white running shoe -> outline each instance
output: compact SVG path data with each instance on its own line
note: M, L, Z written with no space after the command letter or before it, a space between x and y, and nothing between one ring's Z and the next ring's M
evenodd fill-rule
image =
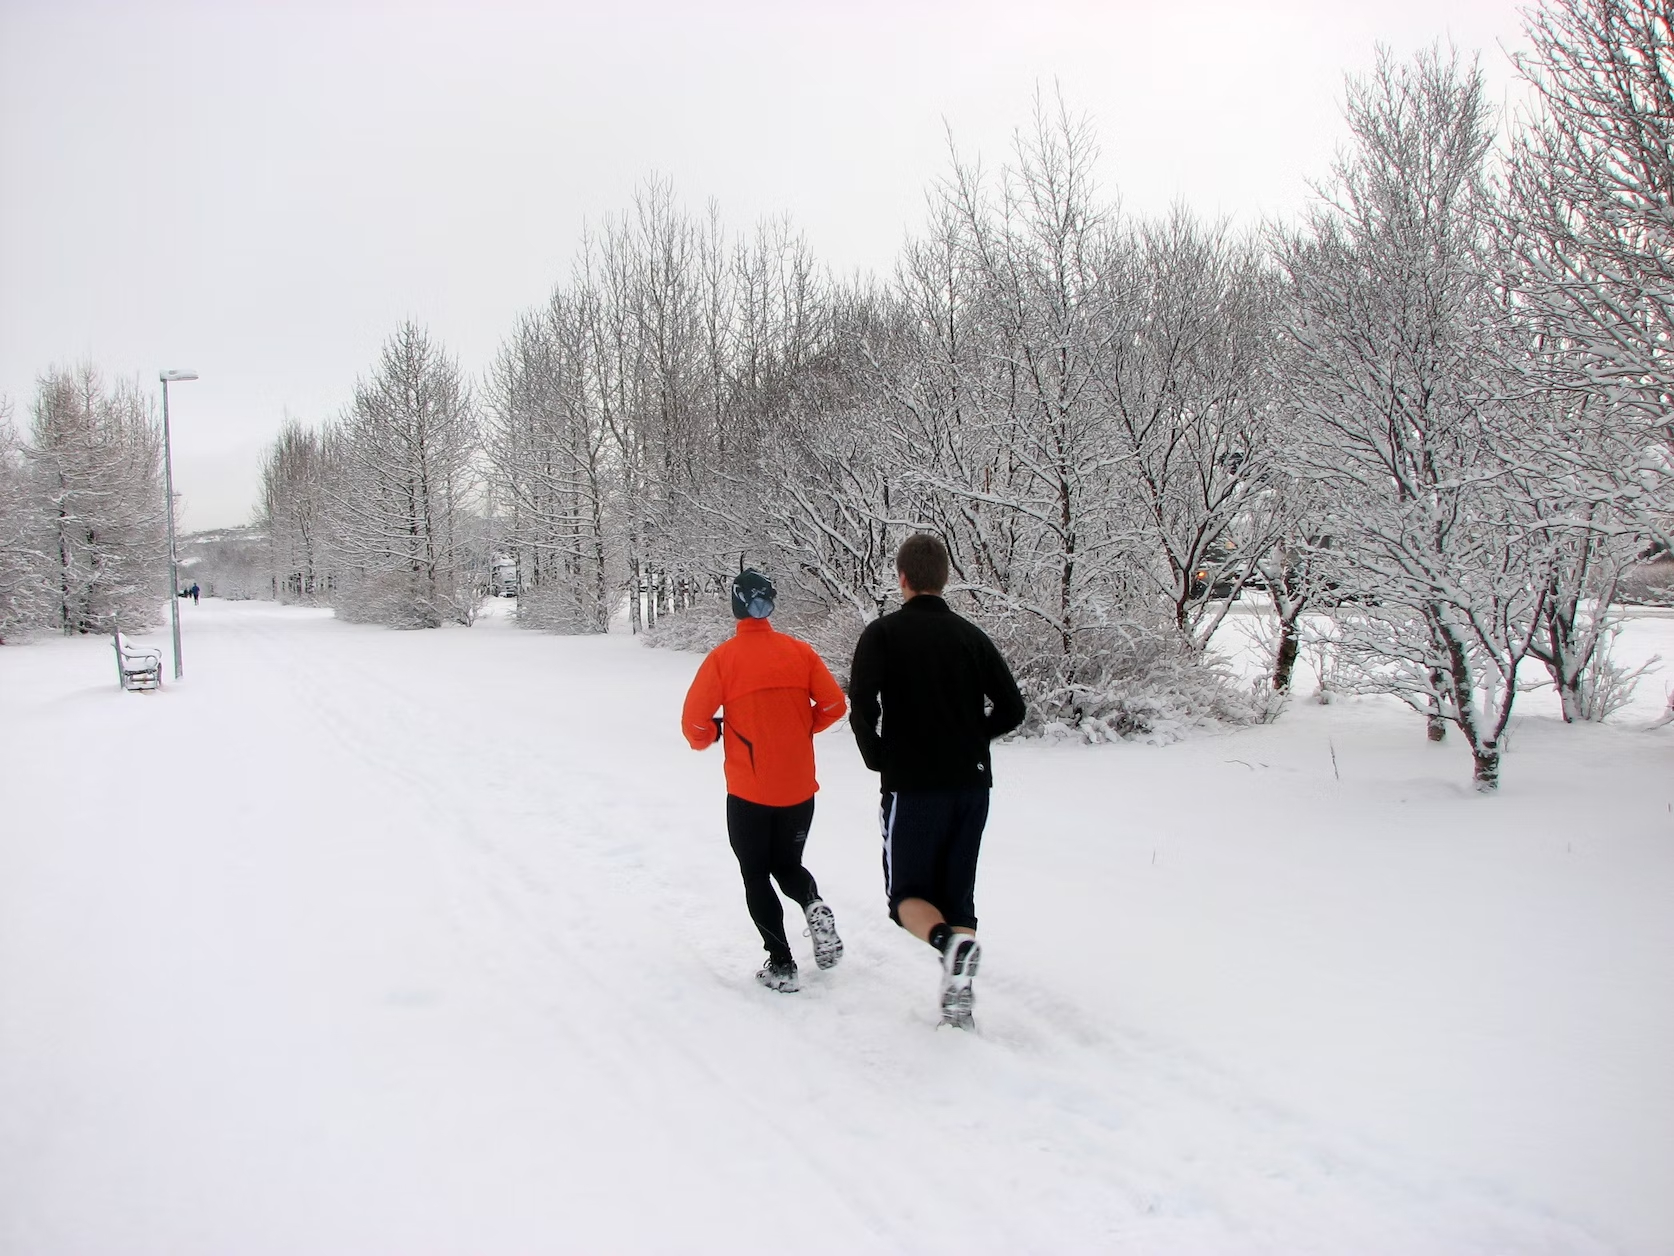
M816 899L806 907L805 912L808 925L807 935L812 938L816 966L823 970L833 967L842 957L845 949L836 929L833 911L822 901Z
M942 956L943 978L940 997L941 1023L964 1029L974 1029L972 980L978 969L981 957L981 948L975 937L969 934L955 933L949 940Z

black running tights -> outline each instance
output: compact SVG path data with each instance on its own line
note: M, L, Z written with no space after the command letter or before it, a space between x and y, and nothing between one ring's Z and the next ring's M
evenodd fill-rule
M801 864L814 810L814 799L790 806L776 807L754 803L729 794L726 801L728 835L743 879L748 910L771 960L790 960L790 945L786 937L783 906L771 882L775 880L785 895L804 907L819 897L814 878Z

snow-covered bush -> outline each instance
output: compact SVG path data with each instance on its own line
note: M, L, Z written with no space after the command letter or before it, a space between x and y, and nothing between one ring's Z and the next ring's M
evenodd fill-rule
M1647 731L1664 727L1674 724L1674 692L1670 692L1667 707L1662 716L1647 726Z
M1182 738L1190 729L1255 722L1259 717L1243 685L1218 656L1202 654L1170 624L1159 621L1148 624L1133 621L1082 629L1071 654L1062 654L1051 636L1020 621L982 622L1011 665L1029 708L1022 731L1054 737L1073 736L1093 743L1134 737L1162 744Z
M602 600L593 596L588 588L579 581L562 582L550 579L539 583L528 584L519 592L516 609L516 621L519 626L569 635L598 633L598 606Z
M853 654L863 624L848 608L831 609L812 603L786 605L783 598L771 621L775 629L807 642L817 651L840 685L846 685ZM664 613L640 635L645 646L705 653L736 634L736 621L726 600L700 597L691 607Z
M1276 722L1288 707L1290 702L1289 690L1275 689L1271 677L1260 676L1250 682L1247 697L1252 718L1256 723L1269 724Z
M336 616L349 622L378 624L397 629L438 628L447 618L437 603L429 586L420 573L398 570L366 573L348 572L341 577L333 601Z
M1617 663L1612 657L1615 643L1621 632L1620 624L1612 624L1606 628L1581 675L1576 689L1575 718L1592 722L1602 722L1631 702L1640 680L1655 669L1661 656L1655 656L1635 668Z
M649 647L688 651L705 654L735 634L736 620L727 604L717 600L703 599L688 608L664 614L640 635L642 644Z

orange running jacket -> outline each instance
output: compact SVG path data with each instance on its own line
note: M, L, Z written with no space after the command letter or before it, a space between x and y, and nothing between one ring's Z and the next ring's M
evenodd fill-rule
M808 800L817 790L812 736L842 719L847 705L841 690L814 649L798 639L776 632L765 618L739 620L736 635L711 651L700 667L684 701L682 730L692 748L702 751L716 741L715 713L724 707L725 776L728 793L765 806L791 806Z

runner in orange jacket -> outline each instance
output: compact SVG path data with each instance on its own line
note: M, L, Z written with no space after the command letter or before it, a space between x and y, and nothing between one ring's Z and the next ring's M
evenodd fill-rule
M785 934L783 906L771 882L803 908L818 967L830 968L844 951L830 909L819 897L816 881L802 863L817 787L812 736L840 721L847 710L843 694L819 655L806 643L774 630L769 622L777 594L770 580L755 570L744 570L733 581L732 604L738 623L735 636L709 652L684 699L682 732L696 751L723 739L728 837L740 867L749 911L769 957L756 978L767 988L791 993L799 988L797 969Z

